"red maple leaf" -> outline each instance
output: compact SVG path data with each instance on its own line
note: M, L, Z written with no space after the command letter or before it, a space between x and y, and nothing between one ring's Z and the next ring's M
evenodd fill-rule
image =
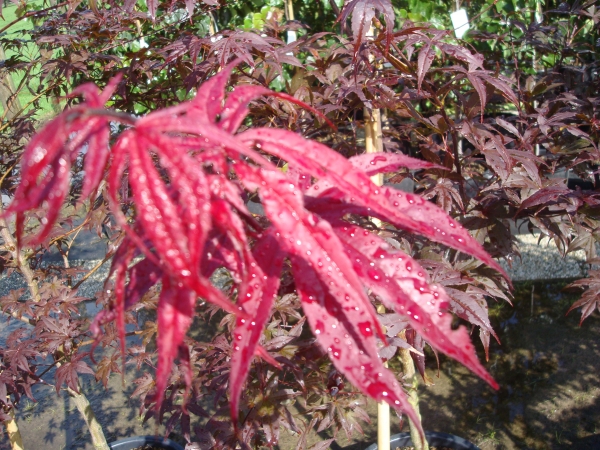
M104 92L89 84L75 90L84 95L86 101L56 117L34 137L23 154L21 182L7 214L16 213L17 233L20 240L27 209L47 207L47 219L32 242L43 242L57 217L69 186L69 165L86 148L83 196L93 200L101 180L106 180L111 212L127 235L114 257L111 272L116 274L114 309L99 314L93 329L116 318L124 344L124 312L157 282L163 283L158 306L158 364L156 380L157 409L161 403L173 362L193 318L197 296L237 315L232 346L230 392L231 415L236 425L238 401L254 355L274 361L258 343L272 310L284 258L289 257L305 314L318 342L328 353L337 369L364 393L416 418L395 375L385 368L377 352L376 335L385 340L374 307L365 292L368 287L437 349L456 359L493 385L497 385L478 361L466 328L452 329L447 296L442 287L429 284L425 271L407 255L393 248L376 234L343 220L348 213L371 216L475 256L502 273L502 269L464 229L439 208L420 197L372 184L369 175L400 166L424 167L428 164L405 157L381 154L349 160L325 146L285 130L262 128L236 133L248 113L248 103L268 94L310 108L292 97L253 86L238 87L226 97L225 90L232 63L199 88L196 99L137 118L102 108L119 80L113 80ZM218 267L226 267L233 275L238 295L236 304L211 284L209 278ZM242 200L248 192L258 194L269 222L262 227L252 216ZM120 207L122 187L128 184L137 211L127 217ZM129 127L110 144L109 122L117 121ZM266 155L272 155L288 163L289 172L283 173ZM145 259L130 267L133 258L141 254Z

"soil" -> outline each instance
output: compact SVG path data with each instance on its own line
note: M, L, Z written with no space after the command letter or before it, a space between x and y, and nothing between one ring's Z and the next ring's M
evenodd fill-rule
M439 373L433 356L429 358L428 374L436 384L420 388L422 421L426 430L448 432L470 440L483 450L504 449L600 449L600 315L594 314L579 327L579 313L575 311L565 318L565 313L576 297L560 292L566 281L555 282L517 283L514 307L504 303L489 306L491 319L502 343L491 342L490 359L485 365L502 387L496 392L455 361L441 357ZM26 449L38 448L64 450L93 448L84 423L68 396L58 396L50 389L42 387L37 393L38 403L23 401L17 415ZM143 424L138 415L140 403L129 398L135 387L132 383L137 374L130 368L122 385L119 374L112 376L106 390L91 377L83 377L83 387L110 441L134 435L163 434L164 428L155 426L152 421ZM365 435L347 439L342 431L331 445L331 449L362 450L376 440L376 403L369 401L366 406L373 422L364 426ZM285 450L294 449L297 438L283 431L278 449ZM330 437L325 433L315 433L309 437L309 445ZM0 340L6 337L7 328L12 328L16 321L7 326L5 321L0 321ZM0 450L10 449L5 432L0 437ZM405 423L401 429L396 419L391 434L409 430ZM172 433L171 438L183 444L182 437ZM472 336L477 341L478 332Z

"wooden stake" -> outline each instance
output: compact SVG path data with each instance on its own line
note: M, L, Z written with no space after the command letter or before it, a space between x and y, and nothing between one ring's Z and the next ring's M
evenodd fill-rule
M366 153L377 153L383 151L381 116L381 112L378 108L371 111L364 107L365 139ZM380 402L377 409L378 413L377 423L378 437L378 450L390 450L390 429L391 425L390 418L390 407L388 403L384 402ZM378 174L371 177L373 183L379 186L383 186L383 174ZM377 226L381 226L381 222L377 219L371 219ZM385 307L380 307L377 312L385 313ZM387 368L387 362L383 365Z

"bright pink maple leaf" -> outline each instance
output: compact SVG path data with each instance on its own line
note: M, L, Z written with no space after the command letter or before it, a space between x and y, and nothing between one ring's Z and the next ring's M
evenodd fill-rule
M278 290L281 268L285 257L289 258L305 314L320 345L327 351L336 367L361 391L417 419L394 375L385 368L377 352L376 335L385 340L374 306L366 293L367 288L404 318L435 348L457 359L492 385L497 386L478 361L465 328L451 329L451 316L445 312L448 298L442 288L430 285L424 270L414 261L371 232L343 220L348 213L377 218L474 256L503 273L502 269L464 229L440 209L419 196L373 185L368 175L400 168L442 168L401 155L379 154L346 159L331 149L289 131L263 128L236 133L248 113L248 103L266 95L299 104L299 100L255 86L240 86L226 97L226 84L234 65L229 65L200 87L194 100L136 118L102 108L118 81L112 82L102 94L93 85L84 85L75 92L83 93L86 101L55 118L34 137L23 154L21 183L6 214L16 213L17 237L21 240L26 210L46 205L49 213L35 241L42 241L50 232L69 187L69 166L86 148L83 196L93 201L101 180L106 180L110 209L126 235L112 262L111 274L115 274L115 298L112 310L101 313L92 327L96 332L105 321L116 319L124 347L124 313L156 283L163 282L158 308L157 408L160 408L168 377L192 321L198 296L237 315L231 354L230 405L234 424L245 380L256 354L277 365L276 360L259 345ZM236 303L211 284L210 277L221 266L230 271L238 294ZM249 193L257 192L270 224L265 228L249 213L242 199ZM108 123L119 121L127 127L110 146ZM265 154L274 156L288 163L288 173L282 172ZM122 212L120 202L134 200L135 213ZM144 259L131 266L137 255Z

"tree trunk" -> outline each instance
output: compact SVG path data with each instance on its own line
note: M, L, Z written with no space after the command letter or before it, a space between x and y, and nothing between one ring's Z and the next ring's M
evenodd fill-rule
M22 439L15 417L14 411L12 408L8 413L9 416L11 416L11 419L5 422L5 424L9 438L12 450L24 450Z
M98 421L88 400L84 393L79 385L80 394L67 387L67 391L74 402L77 408L84 419L89 429L94 449L99 450L110 450L103 431L102 427Z

